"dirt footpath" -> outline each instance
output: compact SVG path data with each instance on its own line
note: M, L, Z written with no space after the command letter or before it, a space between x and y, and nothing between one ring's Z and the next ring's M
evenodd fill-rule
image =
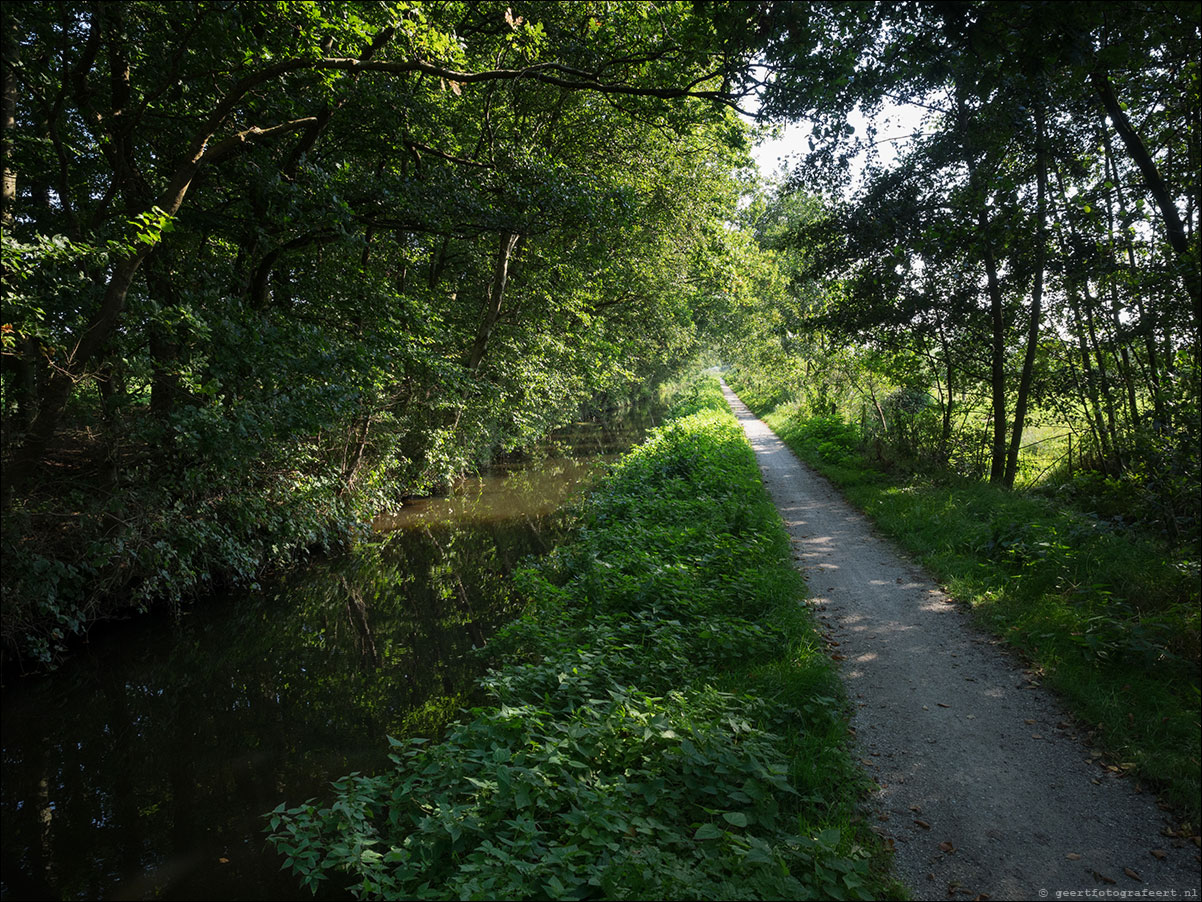
M1129 780L1115 777L1093 760L1061 705L966 617L914 563L905 561L827 482L804 466L724 384L723 388L756 453L764 481L791 534L798 566L805 572L817 613L840 654L843 683L856 707L852 722L864 765L881 788L874 798L877 831L894 841L897 874L917 899L960 899L1153 898L1197 899L1200 881L1199 851L1193 844L1161 835L1168 822L1151 794L1138 794Z

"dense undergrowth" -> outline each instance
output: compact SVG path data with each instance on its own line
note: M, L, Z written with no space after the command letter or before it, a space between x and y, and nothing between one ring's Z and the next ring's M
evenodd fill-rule
M244 404L238 416L198 425L199 409L175 416L167 430L136 405L123 415L118 429L124 440L117 449L94 438L99 427L78 410L80 441L66 445L25 494L4 512L0 657L5 665L26 672L54 666L99 621L125 618L154 607L177 607L227 585L252 585L262 574L356 542L376 514L398 504L402 495L425 495L487 465L495 455L531 447L590 398L581 389L528 406L521 430L506 421L505 404L495 401L458 410L459 428L439 427L448 415L443 409L411 414L385 437L372 441L355 480L347 480L338 449L322 448L311 437L331 428L310 392L294 384L292 407ZM621 406L649 400L632 393L592 398L594 404Z
M394 769L376 776L352 775L337 781L335 802L277 809L270 815L271 841L305 885L344 879L363 898L879 898L892 892L872 851L872 836L856 818L857 801L867 783L846 752L846 724L838 680L802 603L803 583L790 563L787 536L759 481L754 456L711 379L694 392L675 418L624 460L589 500L578 538L519 576L530 606L489 647L495 664L481 681L490 704L473 710L438 743L395 742Z
M1199 590L1197 556L1131 521L1082 503L1080 495L1037 486L1012 492L977 481L898 467L884 468L861 439L858 428L831 416L810 416L778 392L774 398L735 376L730 381L743 399L800 456L826 476L885 532L918 558L942 582L953 597L970 605L980 623L1006 640L1037 667L1046 683L1060 692L1079 721L1109 753L1110 765L1153 785L1197 826L1199 818Z

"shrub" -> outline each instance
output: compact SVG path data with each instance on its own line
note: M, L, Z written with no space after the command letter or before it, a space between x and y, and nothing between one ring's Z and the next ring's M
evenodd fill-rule
M518 584L531 602L525 614L502 631L490 648L496 664L482 680L492 706L474 710L439 743L395 743L394 769L379 776L349 775L336 783L333 804L278 808L270 814L270 839L305 885L314 888L339 872L351 875L356 896L392 898L874 898L882 892L870 871L870 856L848 824L861 777L838 750L845 735L838 683L798 604L802 586L788 559L788 541L775 509L763 494L752 453L712 379L685 399L691 415L671 421L623 461L589 502L577 540L521 575Z

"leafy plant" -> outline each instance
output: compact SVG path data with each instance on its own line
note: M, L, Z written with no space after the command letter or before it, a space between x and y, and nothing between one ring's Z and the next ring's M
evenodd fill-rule
M280 807L269 815L270 840L307 887L349 874L353 893L363 898L875 898L890 891L872 865L871 836L851 822L861 776L838 749L846 738L838 683L798 600L801 587L778 516L760 487L753 455L712 379L688 390L681 412L626 459L588 501L578 538L517 579L530 605L489 647L493 666L480 683L492 705L474 710L440 742L394 742L393 770L376 776L351 775L336 782L333 803Z

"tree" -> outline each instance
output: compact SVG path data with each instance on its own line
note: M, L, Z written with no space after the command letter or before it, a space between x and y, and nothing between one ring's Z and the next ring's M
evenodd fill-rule
M136 603L189 590L212 568L243 578L292 549L335 537L329 523L348 523L408 493L428 491L497 452L527 445L595 395L621 399L685 365L732 286L702 261L738 200L733 173L746 162L745 132L732 111L739 95L721 79L733 61L714 54L711 25L688 4L451 3L214 5L126 2L114 4L16 4L4 62L17 96L4 150L16 183L12 228L4 229L4 489L7 514L28 520L63 487L52 472L96 470L96 529L72 543L69 597L90 596L125 579L140 580ZM5 552L52 556L45 536ZM96 560L108 577L86 576ZM104 534L104 516L123 524Z
M813 122L813 151L796 171L799 187L829 191L854 153L871 147L876 132L853 136L845 118L856 107L870 115L887 101L922 106L926 135L912 140L895 172L869 167L865 186L840 215L845 238L819 272L848 278L834 310L812 321L820 329L837 322L867 341L884 327L910 341L917 366L927 355L933 333L972 333L979 318L958 310L959 323L933 315L949 301L975 292L988 316L975 345L988 349L985 373L971 344L955 368L987 383L991 410L990 479L1012 486L1032 399L1045 396L1038 351L1057 329L1084 336L1092 373L1117 373L1127 398L1129 444L1136 443L1141 406L1152 402L1159 422L1176 419L1162 395L1161 361L1184 362L1180 351L1193 348L1179 411L1193 410L1198 392L1197 237L1197 171L1185 163L1198 158L1196 56L1198 4L1030 4L1017 8L986 2L815 6L750 4L727 7L718 21L730 39L761 42L764 68L746 82L762 89L764 116L808 116ZM1145 121L1133 125L1108 87L1120 74L1129 109L1144 110ZM1060 227L1052 217L1071 217L1077 239L1053 240ZM1102 458L1117 454L1118 428L1108 428ZM1150 152L1139 135L1155 134L1167 153ZM1087 276L1082 267L1089 256L1110 261ZM1127 153L1125 160L1108 148L1112 132ZM1076 315L1058 301L1069 294L1076 298ZM1153 205L1130 201L1146 192ZM1102 339L1100 325L1110 328L1114 338Z
M476 153L485 152L494 122L489 85L547 86L561 97L582 91L635 104L632 114L663 120L667 101L691 97L733 104L733 96L711 86L721 74L698 44L694 23L683 6L602 8L533 4L525 17L500 4L292 5L227 10L204 4L168 11L157 3L99 5L19 5L15 24L28 35L25 60L43 59L49 67L5 63L22 81L14 133L40 139L58 160L26 160L33 172L57 172L53 193L30 182L30 207L83 240L113 239L124 222L139 222L141 239L108 248L108 265L97 273L94 300L71 312L78 320L43 380L32 424L12 450L5 477L5 498L29 479L55 436L73 387L92 374L109 344L126 326L128 299L145 262L159 251L159 229L198 203L196 193L219 195L231 173L248 165L260 174L250 198L261 227L273 211L263 189L273 181L293 182L301 161L315 153L362 98L400 84L409 101L373 124L399 126L399 142L386 138L376 151L400 143L418 166L422 155L464 165L493 166L411 136L447 116L455 98L478 86L486 90ZM328 230L312 229L267 249L257 237L239 248L255 266L250 286L260 301L274 262L285 252L335 240ZM95 148L81 160L72 159L71 147ZM702 107L684 117L671 113L683 127ZM163 22L184 23L163 33ZM24 336L32 324L13 325Z

